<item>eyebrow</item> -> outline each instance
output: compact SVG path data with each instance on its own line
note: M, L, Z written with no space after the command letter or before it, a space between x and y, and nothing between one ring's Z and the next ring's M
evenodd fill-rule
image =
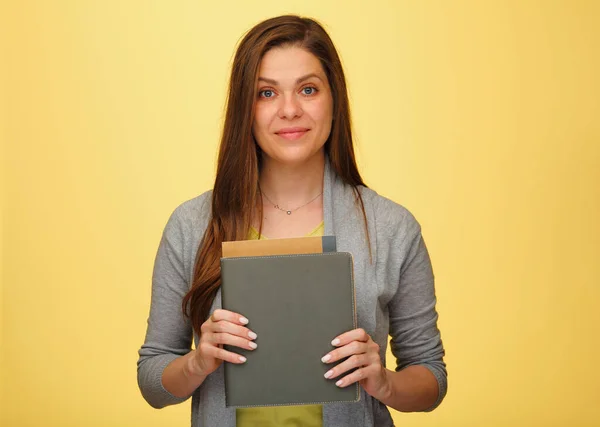
M321 77L315 73L311 73L297 79L295 84L298 84L313 77L315 77L322 81ZM260 77L259 76L258 81L263 81L269 84L275 85L275 87L279 83L275 80L264 77Z

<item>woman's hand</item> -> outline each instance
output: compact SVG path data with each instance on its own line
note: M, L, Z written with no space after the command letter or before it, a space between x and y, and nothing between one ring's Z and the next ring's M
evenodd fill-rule
M221 309L216 309L208 320L203 323L201 330L200 340L193 359L193 366L189 369L195 374L201 376L206 376L213 372L225 361L232 363L239 364L243 363L247 360L238 354L223 349L223 345L229 345L242 348L249 350L254 350L257 346L253 340L257 338L256 334L244 326L248 323L248 319L239 314L229 311Z
M356 368L354 372L342 377L335 384L340 387L346 387L358 381L368 394L376 398L387 396L391 389L386 370L381 363L379 352L380 348L363 329L355 329L336 337L331 343L338 348L330 352L321 359L325 363L330 364L347 357L348 359L334 367L325 374L326 378L331 379L338 378L350 370Z

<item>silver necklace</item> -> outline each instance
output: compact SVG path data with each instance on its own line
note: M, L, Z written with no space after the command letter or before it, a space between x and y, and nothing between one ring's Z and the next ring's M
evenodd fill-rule
M292 213L309 204L315 200L324 193L322 192L320 193L312 199L307 202L304 204L294 209L289 210L281 208L279 205L271 201L261 190L261 194L265 197L267 201L273 205L273 207L281 211L286 212L287 215L291 215Z

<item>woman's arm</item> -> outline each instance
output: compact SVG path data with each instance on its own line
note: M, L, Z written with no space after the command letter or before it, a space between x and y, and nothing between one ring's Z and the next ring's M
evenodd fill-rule
M367 393L383 403L399 411L405 412L426 411L434 408L440 395L440 382L431 370L424 366L418 365L411 365L398 372L390 371L383 366L380 354L380 347L363 329L359 328L345 333L335 338L331 343L338 348L330 352L322 358L323 363L333 364L343 360L341 363L335 365L325 374L325 378L334 380L339 387L346 387L358 381Z
M398 372L391 371L386 369L387 385L382 391L380 395L374 397L386 405L401 412L411 412L424 411L433 407L438 398L439 392L438 382L436 378L429 369L423 366L414 365L406 368Z
M392 407L402 411L430 411L436 408L444 398L447 388L447 375L446 366L443 360L445 353L437 323L436 299L433 273L430 258L418 224L410 215L406 233L406 255L401 268L399 286L396 294L389 303L391 350L397 360L396 372L390 371L387 375L390 385L387 396L381 396Z
M183 402L203 383L207 376L213 372L225 361L237 364L244 363L245 359L238 354L222 349L223 345L235 346L249 350L255 349L256 334L245 326L250 321L240 314L221 309L215 310L202 326L197 349L191 352L192 336L191 322L182 314L181 303L189 287L183 261L184 236L192 234L185 228L187 223L179 218L183 204L171 215L161 239L155 261L152 282L152 297L145 342L139 351L138 368L138 384L143 396L151 406L158 408Z
M181 302L189 287L183 261L184 236L187 231L181 217L182 205L173 212L164 229L155 259L152 280L151 304L145 340L139 351L139 357L137 365L138 383L142 395L151 406L159 408L183 402L189 395L180 394L176 395L170 392L171 387L167 388L163 386L163 374L173 362L176 368L180 362L174 362L179 359L187 360L186 355L190 353L192 341L192 328L189 320L182 315Z
M388 306L390 323L391 349L397 360L396 372L391 371L383 367L379 345L361 328L346 332L333 340L331 345L339 347L323 356L322 361L333 366L325 375L325 378L333 380L340 387L346 387L358 381L366 392L386 405L403 412L430 411L439 405L445 395L447 384L445 364L443 360L444 352L437 324L437 314L435 308L434 280L428 253L420 233L420 228L414 219L410 218L411 230L403 234L408 237L402 240L397 249L404 254L398 289ZM353 367L357 369L348 374ZM344 359L340 364L332 365Z
M224 310L216 310L202 326L197 350L190 351L193 333L190 320L183 315L181 305L183 299L189 288L187 277L183 262L184 237L193 234L186 227L186 222L180 218L185 205L181 205L172 214L165 227L156 256L153 271L151 304L145 341L139 350L138 369L138 384L143 396L152 407L159 408L179 403L187 399L223 361L240 364L245 362L239 355L223 349L222 345L226 344L251 350L257 347L253 341L257 335L244 326L249 322L242 315Z
M162 376L162 384L167 391L176 397L185 398L189 396L203 383L207 376L199 372L196 366L195 359L195 351L191 352L172 361L164 370Z

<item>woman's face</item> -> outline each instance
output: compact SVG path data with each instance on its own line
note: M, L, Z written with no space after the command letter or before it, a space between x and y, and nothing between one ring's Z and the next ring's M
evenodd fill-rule
M259 68L257 87L257 97L253 127L254 138L264 153L270 160L287 165L296 165L305 162L321 152L331 130L333 109L333 101L328 81L320 62L315 56L306 50L298 47L279 47L270 50L264 55Z

